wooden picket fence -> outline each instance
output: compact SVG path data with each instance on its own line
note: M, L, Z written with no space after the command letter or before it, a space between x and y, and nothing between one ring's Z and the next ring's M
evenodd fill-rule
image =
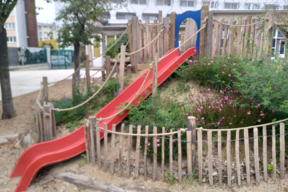
M171 176L180 182L192 176L201 183L207 181L212 185L218 181L221 186L224 180L230 188L233 182L239 185L245 184L249 185L254 174L256 182L260 183L260 178L267 182L270 175L275 182L278 171L281 178L283 178L286 171L285 163L285 127L284 120L267 124L234 129L227 129L215 130L196 128L196 117L188 117L188 128L175 131L166 132L165 127L158 133L156 125L150 129L147 125L143 130L139 124L137 128L131 124L127 133L124 123L121 125L120 132L116 132L116 125L112 124L112 131L108 130L107 124L104 124L104 128L101 128L93 115L89 120L85 120L85 138L87 161L93 165L98 164L98 168L107 171L109 167L111 175L123 176L137 178L142 174L145 181L149 176L154 181L167 179L165 174ZM165 141L169 146L169 163L165 163ZM150 164L147 155L148 152L152 153L153 157L151 161L152 168L148 168ZM276 137L280 137L280 149L276 151ZM272 162L273 170L267 170L268 162ZM272 135L267 135L267 129L272 129ZM276 161L277 154L280 154L280 162ZM149 151L150 141L153 149ZM208 150L207 154L204 153L207 145ZM99 140L104 134L104 141ZM173 153L176 146L178 153ZM182 136L182 132L186 132L186 136ZM156 152L161 148L161 154ZM112 137L107 137L110 132ZM264 166L259 166L261 161ZM258 135L261 130L262 136ZM231 135L235 137L232 141ZM128 138L125 143L124 138ZM185 152L181 150L186 148ZM225 140L223 136L227 136ZM145 141L143 146L143 138ZM226 143L225 148L223 143Z

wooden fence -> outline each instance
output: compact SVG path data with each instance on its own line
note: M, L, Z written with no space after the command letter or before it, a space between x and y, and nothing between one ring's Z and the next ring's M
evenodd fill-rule
M218 181L221 186L224 181L230 188L233 182L239 185L245 184L249 185L254 178L259 183L262 178L267 182L270 175L275 182L277 173L283 178L286 170L285 149L285 126L283 121L276 122L264 125L260 125L235 129L208 130L200 128L196 128L196 122L195 117L188 117L188 129L181 129L174 131L170 128L170 132L164 128L160 129L155 126L153 127L129 126L129 130L126 130L124 124L121 125L120 132L116 132L116 125L112 125L112 131L107 130L107 124L104 124L104 128L100 128L95 116L91 116L85 123L85 137L86 151L88 163L94 165L98 164L98 168L106 171L110 170L112 175L116 174L122 176L137 178L141 175L146 181L148 177L154 180L167 180L167 173L171 177L180 182L192 176L201 183L207 181L212 185ZM280 137L279 147L275 147ZM104 135L104 141L99 139ZM279 154L279 161L276 160ZM267 132L272 134L267 136ZM169 160L164 158L169 156ZM107 135L111 132L111 136Z

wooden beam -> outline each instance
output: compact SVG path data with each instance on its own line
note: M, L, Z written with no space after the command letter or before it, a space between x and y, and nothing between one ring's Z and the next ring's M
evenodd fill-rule
M121 93L124 89L124 77L125 63L125 59L126 47L125 45L121 45L121 53L120 60L119 75L119 79L120 87L119 92Z
M85 65L86 75L86 81L87 89L91 88L90 72L89 56L90 55L86 55Z
M173 49L174 48L175 38L175 20L176 12L172 12L170 15L170 49Z
M157 89L158 81L157 83L158 79L158 53L155 53L154 56L153 72L153 80L152 91L152 95L158 94L157 93Z
M138 37L139 32L139 28L138 17L134 16L132 18L132 30L131 28L132 32L132 52L137 51L139 48L139 35ZM133 70L135 74L137 71L137 67L139 60L139 53L136 53L131 56L132 58L133 56L132 62L133 60Z
M206 29L204 29L200 31L200 54L199 52L200 59L203 59L204 55L205 43L205 37ZM205 17L206 17L209 10L209 6L207 5L203 5L201 9L201 23L200 27L201 27L205 24L207 23L205 22L204 21Z

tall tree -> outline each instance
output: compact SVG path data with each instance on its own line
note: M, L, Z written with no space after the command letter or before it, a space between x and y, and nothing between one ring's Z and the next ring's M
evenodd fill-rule
M58 37L59 47L62 48L73 45L74 47L74 70L78 69L80 64L79 59L80 45L87 45L92 44L91 39L98 41L101 39L99 35L101 30L100 26L105 22L104 14L110 11L112 7L110 1L111 0L57 0L65 4L57 16L56 20L60 21L62 26L58 31ZM72 90L74 96L76 82L79 77L79 72L78 75L74 75L72 80L73 92ZM120 5L124 3L124 0L117 0L118 4L116 5Z
M2 115L2 119L6 119L11 118L16 116L16 113L14 109L12 97L10 80L9 67L8 56L7 39L7 35L6 30L4 27L5 22L16 5L18 0L0 0L0 79L1 83L2 105L3 111Z

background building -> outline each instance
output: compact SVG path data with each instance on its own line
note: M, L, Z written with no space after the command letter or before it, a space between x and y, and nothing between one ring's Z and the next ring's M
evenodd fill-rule
M5 27L7 31L7 41L8 47L38 47L37 28L37 22L35 13L35 2L33 1L26 1L20 0L15 7L8 18L5 24Z
M56 39L56 24L54 23L37 23L38 38L38 42L39 41L51 40Z

